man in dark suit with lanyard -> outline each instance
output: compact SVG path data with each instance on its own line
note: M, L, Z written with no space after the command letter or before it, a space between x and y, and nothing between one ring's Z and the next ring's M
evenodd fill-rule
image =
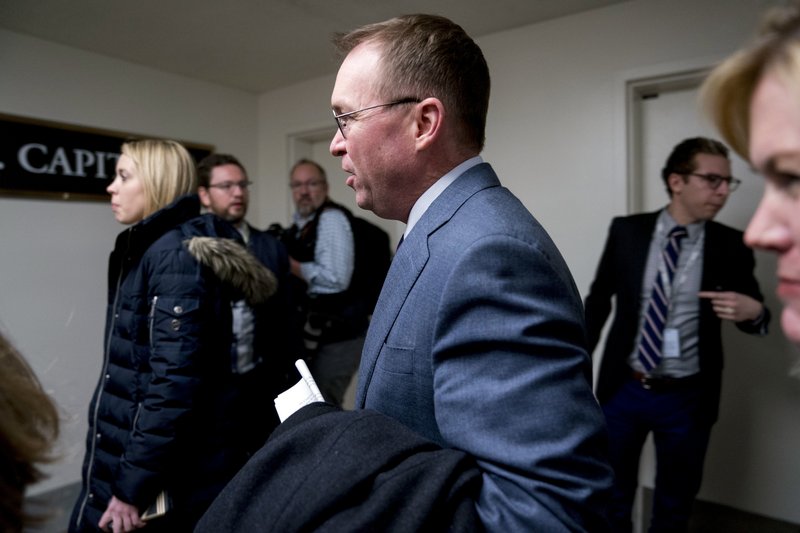
M698 137L684 140L674 148L661 173L671 202L661 211L615 218L585 305L589 350L594 351L615 296L615 317L608 336L600 367L596 392L608 424L615 481L610 517L616 531L632 531L631 510L637 486L640 451L648 434L652 431L656 450L657 473L650 531L686 531L692 504L701 484L702 468L712 426L718 415L722 366L721 320L732 320L742 332L765 335L770 315L753 274L755 256L743 243L742 232L712 221L740 181L731 177L727 148L717 141Z

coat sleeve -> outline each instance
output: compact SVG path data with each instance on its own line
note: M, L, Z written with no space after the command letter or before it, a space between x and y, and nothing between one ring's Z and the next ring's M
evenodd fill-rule
M616 270L614 266L614 260L617 256L616 245L617 240L616 236L618 223L616 218L611 225L601 258L598 265L595 277L585 301L584 307L587 335L587 348L590 355L593 353L599 341L602 330L611 310L611 300L615 293L615 280Z
M300 267L304 278L309 284L310 292L321 293L330 293L346 291L349 286L353 275L355 251L353 234L346 215L338 209L325 209L319 216L317 231L317 237L313 261L301 263Z
M755 266L755 260L753 250L745 246L741 239L737 239L733 247L738 251L738 257L733 264L738 265L739 273L738 275L741 286L737 291L747 295L764 304L764 298L754 274ZM766 335L771 318L770 310L764 305L762 315L754 321L748 320L736 323L737 328L746 333L758 335Z
M150 373L142 376L143 399L137 407L137 412L132 431L115 475L114 493L117 497L142 509L164 488L165 473L181 452L176 448L176 434L189 416L203 381L204 365L203 356L213 318L212 291L213 282L209 275L183 248L160 253L157 257L148 256L145 269L149 282L148 290L149 308L147 327Z
M445 283L435 326L433 356L435 417L447 445L467 452L477 459L484 481L476 507L488 531L605 531L604 506L612 475L606 460L607 445L602 414L591 391L590 361L586 352L581 301L567 268L550 250L508 236L493 236L480 239L463 252Z

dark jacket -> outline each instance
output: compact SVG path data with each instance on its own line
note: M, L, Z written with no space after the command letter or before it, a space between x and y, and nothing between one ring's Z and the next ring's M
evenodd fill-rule
M178 530L188 529L251 453L238 440L240 418L229 415L243 408L237 386L239 377L233 371L235 349L231 323L231 301L244 298L252 305L259 305L275 291L275 277L237 242L238 234L231 225L211 215L200 216L197 196L185 196L119 234L109 262L109 287L103 369L90 405L86 454L83 466L83 487L70 524L70 530L94 530L112 495L143 510L154 501L159 492L166 489L173 498L172 527Z
M611 309L611 298L615 296L615 316L608 334L598 377L597 395L601 404L607 402L632 374L627 361L634 348L642 308L641 289L650 243L659 212L615 218L612 222L607 241L585 304L585 310L589 352L593 351L598 343L602 329ZM705 225L705 236L700 290L736 291L763 302L763 297L753 273L755 264L753 252L744 245L742 232L716 222L708 221ZM701 299L698 328L700 377L703 381L703 408L708 421L713 422L717 419L723 363L721 332L721 322L708 299ZM746 321L735 324L739 329L747 333L759 333L762 327ZM764 326L769 320L769 311L765 308L765 319Z
M251 435L256 450L262 446L270 432L280 423L272 401L276 396L294 384L293 380L296 373L294 362L303 356L302 323L291 294L291 275L287 250L278 238L264 231L248 226L249 237L246 248L275 275L278 285L275 294L255 309L254 352L260 364L244 377L250 396L247 401L260 415L265 423L256 424L250 423ZM252 418L252 413L246 413L245 418Z
M343 411L327 404L315 403L302 408L278 427L264 446L221 493L198 524L196 533L238 532L381 532L408 533L450 531L459 532L482 531L474 503L481 481L481 475L473 460L464 452L443 448L419 436L395 420L374 411Z
M320 330L318 341L323 344L350 339L363 335L368 325L368 314L372 312L361 300L356 281L358 275L365 275L358 272L354 263L354 271L348 289L338 293L309 295L307 291L308 287L304 280L294 277L293 282L293 298L305 320L311 325L306 330ZM318 228L320 216L327 208L341 211L348 219L354 238L354 262L358 261L358 252L352 214L348 209L330 200L326 200L316 211L312 219L300 230L295 224L282 234L282 240L292 258L302 263L314 261L316 252Z

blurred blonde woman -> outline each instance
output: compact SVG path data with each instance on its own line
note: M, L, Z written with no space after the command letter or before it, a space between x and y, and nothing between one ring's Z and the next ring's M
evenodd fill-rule
M25 488L30 484L42 478L41 464L51 459L50 450L58 435L59 427L58 413L52 400L43 390L37 378L24 359L4 336L0 334L0 418L0 531L9 532L23 531L23 526L34 524L37 520L23 511Z
M790 340L800 345L800 3L794 2L767 12L754 42L726 60L712 72L701 90L702 98L715 124L730 145L766 178L764 195L745 233L745 242L752 247L771 251L778 254L778 295L784 305L781 318L782 329Z
M184 147L170 140L135 140L123 144L114 179L107 189L115 219L128 227L117 238L109 260L108 297L102 370L90 406L81 495L76 503L70 523L70 531L129 531L146 526L148 531L190 531L216 495L253 452L242 446L234 410L242 408L236 384L235 343L232 333L231 303L242 299L255 306L275 290L274 277L237 242L237 232L225 222L210 215L200 216L194 161ZM159 500L163 504L152 520L143 513Z

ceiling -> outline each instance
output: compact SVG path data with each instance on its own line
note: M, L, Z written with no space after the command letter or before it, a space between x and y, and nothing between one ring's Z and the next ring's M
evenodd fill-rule
M137 0L133 1L95 0L0 0L0 28L193 78L255 93L259 93L335 72L338 64L329 40L332 34L406 13L426 12L441 14L455 21L474 37L610 5L629 0L228 0Z

